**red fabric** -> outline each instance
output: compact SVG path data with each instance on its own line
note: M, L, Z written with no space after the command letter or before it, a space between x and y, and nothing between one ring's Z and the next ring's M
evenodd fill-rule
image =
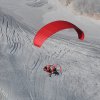
M56 67L54 66L52 66L52 73L55 71Z
M55 69L55 66L49 65L46 66L47 69L45 69L43 70L49 73L53 73ZM44 68L45 68L46 67L44 67Z
M57 32L64 29L74 28L76 31L78 35L78 37L80 40L84 40L84 32L76 26L73 24L69 22L60 20L59 21L55 21L50 23L46 25L38 31L36 35L35 36L35 37L33 41L34 45L38 47L41 47L44 42L51 36Z
M47 72L52 73L52 71L50 65L48 65L47 68Z

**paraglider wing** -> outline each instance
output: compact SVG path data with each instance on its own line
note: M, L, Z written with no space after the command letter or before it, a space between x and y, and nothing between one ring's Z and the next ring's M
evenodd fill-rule
M84 35L83 31L73 24L69 22L65 21L56 21L52 22L46 25L38 31L36 35L35 36L35 37L33 41L35 46L39 47L43 46L42 45L45 41L46 40L51 36L57 32L64 29L74 28L76 31L78 35L78 37L80 40L84 40Z

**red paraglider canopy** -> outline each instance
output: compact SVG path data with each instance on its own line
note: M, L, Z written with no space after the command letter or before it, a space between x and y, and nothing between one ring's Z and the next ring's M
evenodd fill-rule
M54 34L59 31L65 29L74 28L76 31L78 35L78 37L80 40L84 40L84 32L76 26L73 24L69 22L60 20L59 21L55 21L50 23L46 25L38 31L33 41L34 45L38 47L41 47L42 45L45 41L47 39Z

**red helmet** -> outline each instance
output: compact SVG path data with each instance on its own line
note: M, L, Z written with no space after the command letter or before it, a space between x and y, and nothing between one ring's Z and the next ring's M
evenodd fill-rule
M46 65L43 69L45 72L47 70L47 66Z

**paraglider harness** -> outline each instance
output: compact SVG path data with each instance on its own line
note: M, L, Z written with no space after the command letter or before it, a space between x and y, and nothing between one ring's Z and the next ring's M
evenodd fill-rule
M44 67L43 70L47 72L48 73L49 73L50 78L52 74L54 74L56 75L54 76L59 75L59 71L58 73L56 66L58 65L48 65Z

